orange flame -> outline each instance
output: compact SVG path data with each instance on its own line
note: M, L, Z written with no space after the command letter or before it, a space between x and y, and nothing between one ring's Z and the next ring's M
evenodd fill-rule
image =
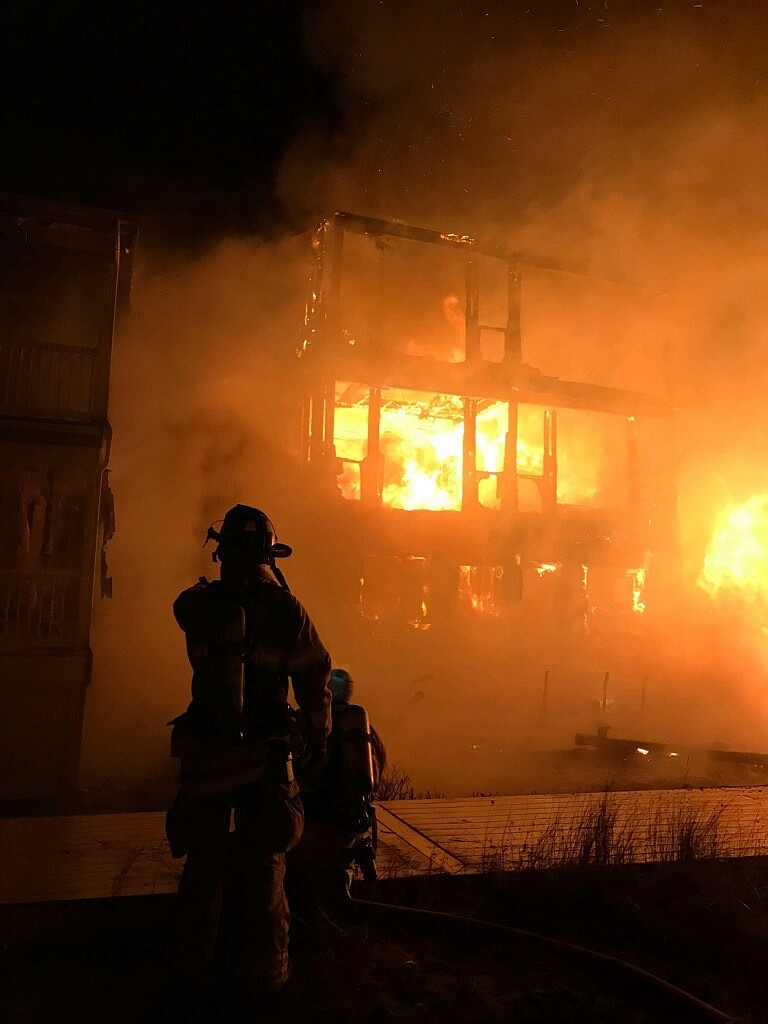
M628 575L633 579L632 590L632 611L640 614L644 613L646 609L645 593L646 579L646 571L645 566L635 570L629 570Z
M383 504L389 507L401 509L458 510L462 508L462 478L464 427L464 407L460 396L390 389L383 394L380 418L379 446L384 459ZM344 498L360 499L360 463L367 453L368 389L361 385L338 383L334 441L337 456L342 462L338 483ZM480 405L476 418L476 465L478 473L478 498L482 506L495 509L500 506L499 477L504 471L509 419L509 403L499 401ZM543 409L521 404L518 408L516 474L539 481L543 473ZM576 504L592 496L588 484L569 471L570 461L565 458L558 484L558 500Z
M721 592L737 593L751 601L768 598L768 494L764 493L752 497L740 505L732 504L720 514L706 552L704 564L698 579L698 585L713 596Z

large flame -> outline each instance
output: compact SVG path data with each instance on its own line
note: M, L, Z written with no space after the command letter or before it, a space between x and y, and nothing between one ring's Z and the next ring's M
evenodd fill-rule
M460 510L462 506L462 477L464 426L464 407L461 397L391 388L383 393L380 418L379 446L384 459L383 504L400 509ZM334 441L337 456L342 462L338 480L344 498L360 498L360 462L367 455L368 389L362 385L343 383L337 384ZM479 503L486 508L500 507L499 476L504 470L509 420L508 402L480 402L476 417L476 459ZM518 405L516 474L539 483L543 473L543 409L534 406ZM577 504L589 499L595 491L587 473L571 474L567 450L561 463L558 485L558 501ZM574 466L585 469L580 461Z
M381 405L380 445L384 458L384 474L383 503L390 507L410 510L419 509L448 510L461 508L462 484L461 474L463 439L463 413L461 401L457 396L427 395L417 392L401 392Z
M739 505L730 505L719 516L705 556L703 567L698 580L699 586L714 595L720 592L738 593L747 600L768 599L768 493L762 493L751 498Z

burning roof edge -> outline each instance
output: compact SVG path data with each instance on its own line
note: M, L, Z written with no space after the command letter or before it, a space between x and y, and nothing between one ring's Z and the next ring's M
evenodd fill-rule
M387 235L457 249L470 249L476 254L506 261L514 265L524 265L540 269L593 277L599 276L603 280L619 281L624 280L616 277L593 274L582 264L539 255L531 252L510 250L500 245L480 244L470 235L432 230L411 225L396 219L382 219L336 210L332 219L345 229L356 233L377 236Z

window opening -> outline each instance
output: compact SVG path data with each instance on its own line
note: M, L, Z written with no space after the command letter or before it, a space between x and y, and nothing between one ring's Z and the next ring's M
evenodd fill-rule
M427 558L416 556L367 555L364 560L363 574L361 580L361 610L364 617L371 620L395 626L424 630L429 628L429 590L427 580L428 562Z
M503 572L502 566L481 566L459 565L459 600L462 605L476 612L495 615L499 613L499 606L501 599Z

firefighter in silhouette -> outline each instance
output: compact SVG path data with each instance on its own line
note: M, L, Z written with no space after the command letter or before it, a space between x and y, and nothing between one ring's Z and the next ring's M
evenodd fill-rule
M221 563L221 581L202 580L178 596L173 613L184 632L192 670L192 700L186 712L174 721L170 752L181 760L180 791L167 816L167 833L173 857L187 856L179 889L178 967L182 975L196 981L205 962L212 958L217 936L224 878L234 852L242 923L238 961L244 982L258 990L278 990L289 977L288 938L289 914L284 891L285 855L299 840L303 826L303 811L292 760L299 754L309 775L324 760L330 723L330 658L302 604L291 594L274 559L289 556L292 549L278 542L271 520L257 508L238 505L228 511L218 531L211 526L207 537L219 543L212 557ZM299 709L298 716L288 702L288 676ZM231 811L236 832L229 840Z
M313 923L320 914L331 915L350 900L350 885L356 864L366 880L376 880L376 820L373 800L386 764L386 751L378 734L369 722L366 709L351 702L354 683L348 672L342 669L333 669L329 685L332 695L332 728L328 743L327 758L319 777L302 780L302 795L306 816L304 837L288 858L288 891L297 915Z

